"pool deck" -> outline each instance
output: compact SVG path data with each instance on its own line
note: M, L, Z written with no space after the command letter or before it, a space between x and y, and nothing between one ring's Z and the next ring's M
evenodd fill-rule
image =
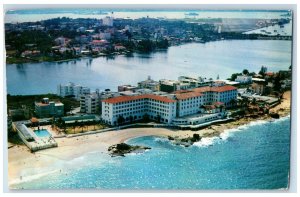
M57 143L51 135L51 133L49 137L40 137L36 135L32 129L28 128L25 124L19 123L13 123L13 127L15 128L18 133L18 134L26 146L33 152L40 150L50 148L59 146L57 144Z

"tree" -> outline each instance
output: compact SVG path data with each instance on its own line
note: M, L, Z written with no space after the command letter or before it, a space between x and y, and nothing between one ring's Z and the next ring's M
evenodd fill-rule
M133 121L133 116L131 116L129 118L131 124Z
M235 106L237 103L238 102L234 99L232 99L231 98L230 103L231 106Z
M75 135L75 130L78 125L79 125L77 119L73 124L74 133Z
M267 67L263 66L262 66L259 72L259 74L263 76L264 78L266 71L267 73Z
M245 75L249 75L249 71L246 69L244 69L242 73Z
M84 126L85 126L83 122L81 122L83 121L79 122L79 126L82 130L80 131L83 132L83 130Z
M253 98L252 100L252 104L255 105L256 103L256 98Z
M233 73L231 76L230 80L232 81L236 81L234 80L238 77L237 76L243 75L240 73Z
M148 114L144 114L143 117L144 122L145 121L149 121L149 115Z
M121 115L120 115L117 120L119 126L120 125L123 123L124 123L125 120L123 116Z
M158 114L157 113L156 119L159 124L161 120L161 116Z
M66 124L64 120L62 123L62 127L64 134L66 131Z

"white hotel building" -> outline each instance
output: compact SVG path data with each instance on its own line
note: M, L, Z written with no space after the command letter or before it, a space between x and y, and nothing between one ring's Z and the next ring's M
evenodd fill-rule
M167 123L171 123L172 119L176 117L176 100L167 97L149 94L142 94L144 95L132 96L121 96L107 99L102 101L102 118L105 122L109 124L114 125L118 124L118 119L121 115L125 119L124 122L130 122L130 119L135 120L139 120L143 119L146 113L150 119L155 120L159 116L161 122Z
M224 103L225 107L231 107L233 104L232 100L237 99L237 89L232 86L208 87L197 88L190 90L180 90L166 96L147 94L132 96L122 96L106 99L102 101L102 119L107 123L111 125L117 125L118 123L119 117L124 117L124 123L143 119L146 114L148 115L149 119L156 120L159 116L160 122L170 124L174 119L196 114L201 113L200 107L204 105L210 105L219 102Z

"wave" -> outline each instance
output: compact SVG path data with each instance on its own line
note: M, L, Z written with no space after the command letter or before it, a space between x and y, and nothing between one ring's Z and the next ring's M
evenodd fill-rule
M156 142L169 142L169 140L165 137L155 137L154 140Z
M196 142L192 145L198 147L204 147L206 148L215 144L218 144L226 141L230 138L234 136L234 133L243 131L244 130L248 129L255 126L262 125L270 123L268 120L257 120L244 125L240 126L236 128L224 130L220 135L220 136L209 137L205 137L200 140L202 141ZM290 115L277 119L272 119L272 121L271 122L276 123L277 123L288 120L290 117Z
M194 143L193 146L202 147L208 147L221 142L221 138L219 137L205 137L207 138L202 138L201 141L197 142Z

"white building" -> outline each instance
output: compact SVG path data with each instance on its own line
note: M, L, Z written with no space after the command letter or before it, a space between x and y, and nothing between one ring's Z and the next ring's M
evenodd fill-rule
M102 19L102 24L106 26L111 26L112 28L113 24L113 17L108 16Z
M177 101L177 105L176 112L177 117L181 117L189 115L198 113L200 110L200 106L204 105L203 104L203 98L204 98L203 94L202 94L198 92L189 91L185 92L177 93L175 96Z
M151 94L145 94L133 96L120 96L103 100L102 103L102 119L107 123L113 125L143 119L146 114L150 119L155 120L159 117L161 123L171 123L176 118L183 118L187 116L198 114L202 115L201 107L207 105L221 104L225 107L231 107L235 105L235 101L237 97L237 88L230 86L214 86L212 87L209 86L192 89L193 90L181 90L177 91L173 94L169 94L165 93L161 95L155 93ZM208 119L203 117L198 120L194 118L194 122L200 122ZM209 119L210 120L220 116L216 115ZM208 113L219 113L212 110Z
M235 81L240 83L243 84L247 84L252 83L252 76L239 75L241 76L237 76L237 79L236 77Z
M142 95L134 96L123 96L112 98L107 99L102 101L102 119L107 123L112 125L116 125L121 123L144 119L146 115L146 117L152 120L159 120L164 123L171 123L172 119L176 117L176 100L171 99L167 97L155 95L147 94Z
M99 102L99 93L97 92L95 92L91 94L82 94L80 97L80 112L90 114L94 114L98 113L100 103Z
M65 85L61 84L57 86L57 95L63 97L69 96L73 96L78 100L80 99L80 95L84 94L88 94L90 93L90 89L86 87L80 86L82 85L77 85L71 82L69 82L69 83Z
M193 89L194 92L198 92L203 94L204 95L203 100L203 104L206 105L210 105L216 102L223 102L226 108L235 106L237 104L234 102L237 98L237 88L233 86L227 85L224 86L212 86L201 87Z

